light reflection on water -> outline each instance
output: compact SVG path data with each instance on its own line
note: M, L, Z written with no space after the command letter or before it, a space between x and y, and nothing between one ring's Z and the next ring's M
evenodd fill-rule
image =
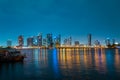
M0 64L0 80L14 80L12 79L21 80L34 80L32 79L41 80L63 80L96 80L111 80L120 79L120 50L118 49L75 49L77 50L71 49L62 49L58 50L54 49L49 50L45 49L31 49L27 50L21 50L22 53L26 53L27 58L25 59L23 63L22 62L18 63L4 63Z

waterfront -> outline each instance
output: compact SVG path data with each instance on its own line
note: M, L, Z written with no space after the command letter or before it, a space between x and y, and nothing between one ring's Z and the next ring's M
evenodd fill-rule
M25 62L13 63L4 63L0 64L0 80L119 80L120 78L120 50L118 49L106 49L103 48L99 49L78 49L74 50L72 49L68 49L64 50L64 49L59 50L53 49L32 49L26 50L28 49L22 50L21 51L22 53L26 53L27 58L23 61Z

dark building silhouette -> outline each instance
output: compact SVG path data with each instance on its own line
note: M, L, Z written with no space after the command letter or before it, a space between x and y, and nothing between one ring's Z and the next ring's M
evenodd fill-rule
M80 45L79 41L76 41L74 42L75 46L79 46Z
M112 39L112 45L115 45L115 39Z
M27 46L33 46L33 37L29 37L31 38L27 38Z
M107 47L111 47L114 48L116 46L115 41L115 39L113 39L107 38L105 41Z
M46 37L47 43L47 47L53 47L53 41L52 34L47 34L47 39Z
M91 46L93 44L91 43L92 35L91 34L88 34L88 46Z
M105 40L106 46L111 46L111 43L110 38L108 38Z
M24 39L22 35L18 36L18 44L20 45L17 45L21 47L24 46Z

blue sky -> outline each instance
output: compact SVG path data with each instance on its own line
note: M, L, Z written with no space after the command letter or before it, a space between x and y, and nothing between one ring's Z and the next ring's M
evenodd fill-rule
M17 44L17 36L23 34L25 38L29 36L32 36L37 35L37 34L42 32L44 35L48 33L52 33L56 35L60 33L61 34L63 38L68 37L69 35L73 36L74 40L78 40L82 43L86 43L88 33L92 33L94 41L96 39L98 39L102 41L107 37L109 37L117 39L117 41L120 41L120 31L119 33L120 27L120 4L119 6L120 1L118 0L0 0L0 43L1 45L5 45L7 40L10 39L12 40L14 44Z

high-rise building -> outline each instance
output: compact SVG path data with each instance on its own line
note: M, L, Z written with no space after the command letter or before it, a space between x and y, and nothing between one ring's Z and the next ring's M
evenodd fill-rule
M31 38L27 38L27 46L33 46L33 37L29 37Z
M110 46L111 45L110 38L108 38L105 40L106 46Z
M47 34L47 39L46 37L47 41L47 47L53 47L53 41L52 34Z
M7 41L7 46L10 47L12 46L12 41L10 40Z
M46 47L47 46L47 42L46 39L43 39L42 44L42 46Z
M72 37L71 37L64 39L64 45L71 46L72 44Z
M80 45L79 41L75 41L74 45L75 43L75 46L79 46Z
M92 35L91 34L88 34L88 46L91 46L93 44L91 43Z
M54 37L53 39L54 47L58 47L61 46L61 35L59 33L59 35Z
M69 42L67 43L70 45L72 45L72 38L71 35L68 39Z
M19 36L18 37L18 43L20 47L24 46L24 39L22 35L21 35Z
M37 46L42 46L42 34L39 34L37 37Z
M64 39L64 45L67 45L68 40L66 39Z
M38 43L37 36L33 36L33 46L38 46Z
M99 40L95 40L95 43L94 41L95 46L100 46L100 41Z

